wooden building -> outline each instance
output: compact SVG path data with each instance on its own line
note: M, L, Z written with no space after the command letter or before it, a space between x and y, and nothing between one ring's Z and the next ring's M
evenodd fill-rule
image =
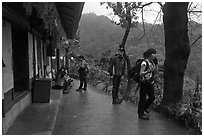
M49 77L47 73L48 71L51 72L51 68L59 69L60 65L60 55L66 56L66 52L62 52L63 48L61 47L63 37L67 40L74 39L76 33L83 8L84 3L82 2L35 2L2 2L2 125L3 133L5 133L12 124L15 119L22 110L32 102L32 98L33 82L36 78L44 78ZM56 61L56 64L53 64L52 57L55 57Z

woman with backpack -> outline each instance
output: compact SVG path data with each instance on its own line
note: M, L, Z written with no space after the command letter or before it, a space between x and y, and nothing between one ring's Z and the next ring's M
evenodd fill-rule
M75 90L79 91L86 90L87 90L87 76L89 71L87 62L85 60L83 56L80 56L80 66L78 70L80 82L79 88Z
M141 78L140 83L140 90L139 92L140 96L138 108L138 115L140 119L148 120L150 118L145 114L150 112L148 109L151 104L152 104L155 99L154 90L154 74L157 70L157 60L154 56L155 53L156 55L156 50L152 48L150 49L149 49L143 53L144 61L143 60L141 64L140 75ZM148 95L148 99L146 101L146 95Z

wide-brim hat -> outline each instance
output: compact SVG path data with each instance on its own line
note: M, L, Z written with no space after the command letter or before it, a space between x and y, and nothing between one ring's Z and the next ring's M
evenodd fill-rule
M80 55L79 58L80 59L85 59L84 56Z
M153 54L156 54L156 50L153 48L152 48L148 49L148 50L144 52L144 57L148 57Z
M151 48L146 51L150 54L156 54L156 50L153 48Z
M119 48L118 51L126 52L125 51L125 49L123 48Z

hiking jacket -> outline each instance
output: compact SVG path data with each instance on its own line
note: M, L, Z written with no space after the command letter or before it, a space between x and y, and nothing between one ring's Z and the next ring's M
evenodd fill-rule
M88 71L89 73L88 67L81 67L78 69L79 75L80 78L84 78L87 77Z
M113 57L110 62L109 71L110 76L120 76L124 75L125 69L126 64L125 61L124 57L120 57L116 55L116 56Z

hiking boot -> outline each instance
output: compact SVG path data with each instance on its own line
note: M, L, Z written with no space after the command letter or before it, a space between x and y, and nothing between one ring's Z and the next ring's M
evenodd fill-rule
M128 101L129 97L128 96L124 96L123 99L123 100Z
M69 94L69 91L63 91L63 94Z
M141 115L141 117L139 114L139 119L148 120L149 120L149 117L145 115Z
M76 89L76 91L82 91L82 89Z
M118 99L114 100L113 100L112 104L121 104L122 100Z
M143 112L148 113L150 113L150 111L151 110L147 109Z

